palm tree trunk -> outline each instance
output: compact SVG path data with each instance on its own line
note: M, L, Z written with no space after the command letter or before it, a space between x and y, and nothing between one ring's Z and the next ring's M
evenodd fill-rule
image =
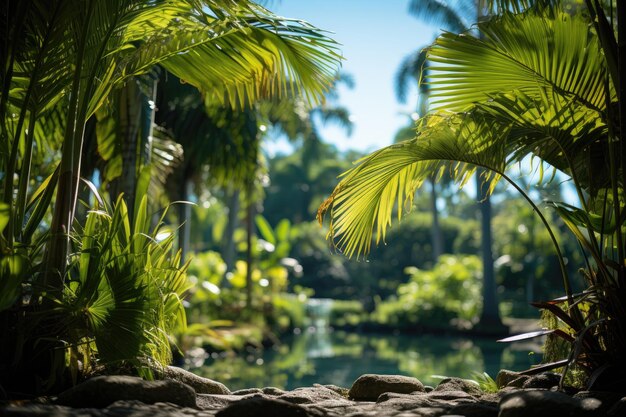
M247 200L246 232L246 302L246 306L249 310L252 305L253 287L252 276L253 268L252 239L254 233L253 220L255 213L255 206L251 196L253 186L251 180L248 186Z
M179 204L179 222L180 226L178 239L179 243L179 247L183 261L186 259L190 249L191 215L191 204ZM180 196L180 201L189 201L189 197L192 191L192 181L188 178L183 181Z
M122 167L122 173L117 185L117 193L123 193L125 202L127 206L131 223L133 219L136 196L137 180L139 171L144 164L149 163L150 155L150 143L155 115L154 105L150 103L150 99L154 103L156 91L156 80L152 85L151 98L142 92L138 84L139 80L134 79L128 82L126 86L119 91L119 137L121 141Z
M137 85L136 80L130 80L119 92L119 139L121 143L122 167L122 174L118 181L118 194L123 193L125 202L128 208L131 224L133 220L135 196L135 186L137 175L137 169L139 138L141 115L141 108L142 96Z
M79 43L76 56L76 67L74 71L66 122L55 203L50 230L50 240L45 257L45 263L44 284L54 298L60 296L63 290L65 276L70 246L69 234L73 223L80 174L83 138L85 126L85 102L86 98L82 96L83 82L82 60L87 46L84 40L87 36L89 24L88 17L80 37L84 41Z
M437 197L436 184L433 178L430 180L431 186L431 201L432 223L431 229L432 251L433 261L435 264L443 253L443 238L442 233L437 206Z
M479 322L480 327L498 328L502 326L502 322L500 317L498 303L494 269L493 264L492 244L491 221L492 216L491 203L487 193L486 185L481 182L480 175L480 169L476 174L476 181L477 197L480 210L481 232L481 251L483 266L483 307Z
M483 184L480 178L483 170L479 168L476 173L476 188L477 198L480 210L481 232L481 251L483 266L483 307L479 321L479 326L496 332L503 327L499 311L499 305L497 297L497 287L495 279L495 274L493 262L491 221L492 217L491 202L487 190L486 184ZM485 0L476 0L477 19L479 23L486 19L488 11L485 4Z
M230 194L228 208L228 219L226 228L222 240L223 244L222 249L222 256L226 265L226 274L234 270L235 264L236 251L234 238L235 230L237 229L238 217L240 205L240 194L239 190L232 188Z

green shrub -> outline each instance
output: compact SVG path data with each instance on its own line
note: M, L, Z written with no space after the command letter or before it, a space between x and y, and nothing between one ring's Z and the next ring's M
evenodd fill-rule
M398 287L397 295L378 304L372 316L373 321L384 325L397 326L423 325L430 326L448 325L452 319L472 320L477 315L481 306L481 261L474 255L461 256L443 255L432 270L423 270L413 267L406 268L406 272L410 275L409 282Z
M367 318L367 314L362 303L355 300L333 300L331 304L329 315L329 326L334 327L356 326L362 323Z
M271 317L267 319L275 330L281 332L295 328L301 328L305 326L306 318L306 303L307 297L302 294L298 295L292 294L282 293L273 297L272 302L273 309Z

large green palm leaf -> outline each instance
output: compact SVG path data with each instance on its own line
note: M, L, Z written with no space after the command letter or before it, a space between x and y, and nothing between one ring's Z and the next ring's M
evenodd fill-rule
M606 182L589 172L588 150L598 145L608 132L602 120L606 73L598 45L581 19L558 17L552 21L523 15L508 15L485 26L490 35L484 42L469 36L443 35L431 50L431 60L434 56L440 72L431 78L431 87L439 94L439 106L453 110L466 109L460 113L439 112L425 118L418 125L416 139L382 149L359 161L357 166L348 172L319 212L320 217L329 209L331 218L330 232L339 248L349 256L368 253L374 231L378 240L383 239L394 214L400 217L405 206L410 205L413 193L424 181L434 174L440 173L443 165L449 166L453 178L463 184L478 165L491 171L484 178L492 191L497 180L506 173L507 168L529 156L536 156L571 175L579 186L589 189L603 187ZM540 33L547 59L534 52L533 48ZM570 48L582 47L582 52L566 52ZM485 84L485 73L495 77ZM492 87L493 91L485 93L484 89ZM601 183L590 184L591 178Z
M142 15L128 27L127 41L141 40L141 44L128 58L128 64L124 69L124 73L138 73L160 62L169 71L200 89L207 97L215 100L241 104L263 97L283 95L290 91L295 91L312 102L319 101L332 80L339 57L336 51L337 44L318 29L302 21L275 17L267 10L250 2L243 2L225 17L216 18L214 12L190 3L187 8L179 4L175 9L170 2L160 6L168 12L160 15L156 23L158 29L146 40L141 37L146 29L141 29L146 25L153 29L155 12L151 11L147 19Z
M484 179L492 182L492 189L508 164L505 142L501 140L509 130L494 130L494 121L482 115L468 114L440 113L421 119L417 138L389 146L373 153L359 161L357 166L344 174L342 180L317 214L320 221L325 212L330 210L330 233L338 249L343 250L348 257L369 252L374 232L377 241L384 240L386 230L391 224L394 214L400 221L403 211L410 208L415 191L427 180L443 175L444 169L449 168L453 178L463 185L469 180L478 165L491 170Z
M605 107L606 65L595 33L590 31L588 23L581 17L559 14L553 18L535 14L521 15L507 14L500 18L478 25L484 40L469 35L443 34L429 50L430 70L428 80L431 84L431 96L434 107L457 111L465 110L474 103L488 100L490 95L497 92L518 90L532 97L539 97L544 89L551 89L562 95L570 96L588 107L602 111Z

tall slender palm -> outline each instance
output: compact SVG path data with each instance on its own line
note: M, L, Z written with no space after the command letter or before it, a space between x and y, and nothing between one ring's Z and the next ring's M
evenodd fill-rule
M522 14L506 10L495 18L478 24L483 38L444 33L430 49L432 98L436 110L421 120L414 140L390 146L373 153L347 174L319 213L331 210L331 230L337 243L350 255L368 252L374 228L382 239L390 222L395 201L410 201L413 193L433 171L447 167L459 183L467 182L478 166L488 169L483 176L489 193L502 178L520 192L534 209L550 235L559 258L566 297L539 306L557 315L566 330L560 337L573 345L568 359L549 365L554 367L575 362L590 375L590 383L601 386L624 376L626 343L624 296L626 277L624 242L624 160L621 153L625 148L618 126L626 120L613 113L624 107L626 92L621 92L620 47L616 40L626 32L625 22L611 22L597 1L586 4L588 14L568 14L555 2L538 2ZM505 170L529 157L534 157L541 182L546 168L553 167L567 174L578 192L580 208L559 201L551 203L593 261L584 272L590 286L583 294L573 294L563 256L550 224L532 200ZM626 5L617 1L618 16L626 15Z
M483 307L480 320L481 324L496 328L501 327L501 322L496 292L496 285L493 264L491 225L491 204L489 195L481 184L480 171L476 176L477 199L480 211L481 231L481 251L483 263ZM459 0L455 1L427 0L412 0L409 4L409 10L411 14L432 24L441 25L443 29L456 33L469 32L474 19L479 16L486 4L478 0ZM429 84L420 82L423 76L428 75L427 49L422 49L404 59L396 75L396 95L402 102L406 97L406 91L410 81L416 81L418 85L419 96L418 107L418 114L425 114L427 107L427 98L429 94ZM433 220L432 236L433 242L433 255L436 260L442 249L442 235L438 222L438 215L436 201L436 172L430 177Z

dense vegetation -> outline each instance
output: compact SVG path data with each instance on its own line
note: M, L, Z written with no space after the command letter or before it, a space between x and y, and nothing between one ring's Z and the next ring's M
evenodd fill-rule
M484 2L479 14L494 12L493 17L483 19L477 25L478 35L445 33L428 50L431 111L418 122L416 138L384 148L362 159L358 166L349 171L320 210L320 216L330 210L332 239L350 256L369 252L374 231L383 240L398 201L397 211L402 212L402 202L412 202L414 191L435 173L447 171L458 183L464 183L477 171L490 194L499 181L504 180L520 192L534 210L550 235L560 265L564 297L535 305L558 317L558 328L546 332L562 338L572 346L569 355L544 367L565 367L564 378L571 367L586 373L588 383L595 387L616 389L626 367L623 296L626 274L624 247L624 144L620 127L626 113L623 76L626 54L616 39L624 34L626 7L618 2L615 20L611 1L608 15L599 1L588 1L583 11L562 9L561 2ZM583 273L587 285L584 291L575 294L561 247L551 224L528 194L510 173L511 167L529 160L535 161L540 185L544 180L545 166L561 172L569 178L578 198L578 207L557 199L548 203L565 223L583 248L587 263Z
M333 122L350 131L350 117L336 93L336 85L353 81L337 69L340 59L336 43L304 21L280 18L251 1L24 1L1 5L4 29L1 36L0 159L0 386L12 396L56 392L81 379L101 372L129 372L155 378L163 367L198 345L214 351L242 350L275 343L282 334L308 326L315 317L313 298L333 298L329 324L337 328L391 330L404 332L470 330L492 308L497 317L538 317L530 303L544 310L551 328L541 333L561 340L561 348L548 351L546 368L574 369L597 388L613 388L626 367L624 204L624 146L620 125L626 118L623 45L626 6L612 2L508 1L468 2L477 19L454 21L441 2L415 1L418 17L447 16L450 27L432 46L408 60L398 74L427 82L420 84L419 121L396 135L397 143L368 155L338 151L320 135L319 123ZM266 156L261 142L278 134L292 142L293 153ZM476 173L478 198L455 188ZM329 216L330 241L314 219ZM493 230L492 244L485 231Z
M154 126L159 74L179 77L195 88L196 99L167 91L163 115L177 106L183 111L195 108L206 129L222 127L224 136L253 156L257 130L252 104L261 99L291 97L296 90L304 103L316 103L330 86L339 60L334 42L304 22L278 18L255 2L207 1L32 1L3 3L2 60L0 108L1 159L0 247L1 257L0 325L4 341L0 349L2 385L12 392L41 392L59 390L78 377L102 370L102 366L131 366L148 378L171 359L169 338L173 329L186 326L182 298L187 285L182 251L174 251L172 230L162 229L168 213L159 207L166 176L180 160L183 134L172 126ZM251 184L256 167L229 150L234 159L224 161L223 170L236 164L243 167L231 180Z

